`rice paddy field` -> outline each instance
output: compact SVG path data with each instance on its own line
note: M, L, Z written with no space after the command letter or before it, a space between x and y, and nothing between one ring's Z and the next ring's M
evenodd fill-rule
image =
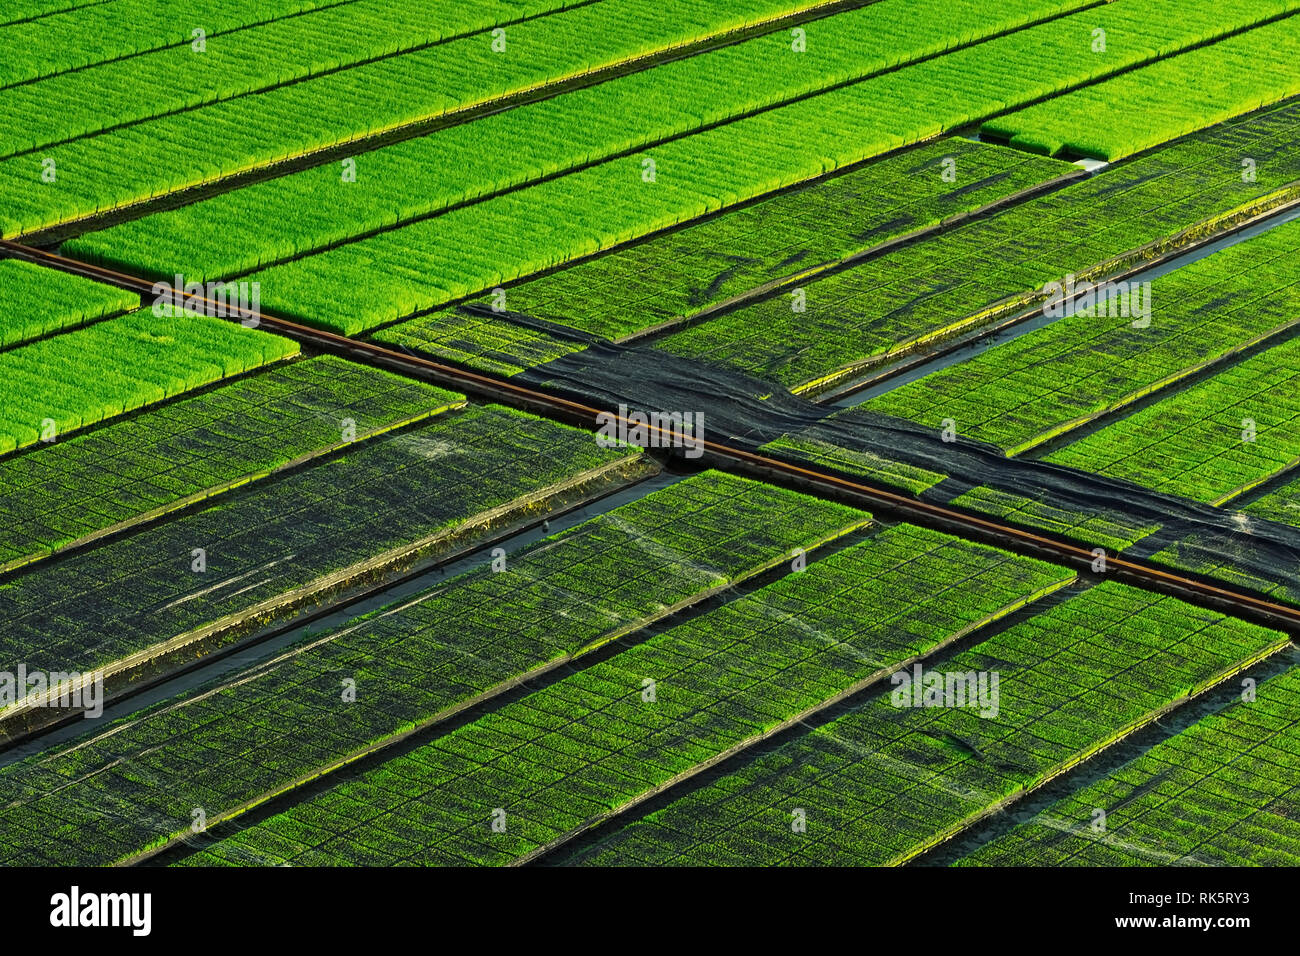
M979 881L985 868L1300 866L1300 167L1300 0L221 0L9 0L0 11L0 865L23 867L132 867L179 878L236 867L899 867Z

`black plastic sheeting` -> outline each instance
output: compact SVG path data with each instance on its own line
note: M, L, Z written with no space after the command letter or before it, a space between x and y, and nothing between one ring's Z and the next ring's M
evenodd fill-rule
M938 431L857 408L839 410L807 401L764 381L705 363L644 348L628 348L603 343L517 375L514 380L599 407L613 409L622 404L640 412L703 412L705 438L751 451L788 433L853 450L868 450L883 457L950 476L936 491L958 491L982 485L1085 516L1119 512L1133 525L1160 525L1160 530L1125 553L1145 556L1179 542L1181 567L1194 574L1201 565L1231 564L1236 571L1223 580L1264 593L1274 586L1300 591L1300 529L1260 519L1245 519L1235 512L1144 489L1131 483L1028 459L1009 459L993 445L962 440L943 442Z

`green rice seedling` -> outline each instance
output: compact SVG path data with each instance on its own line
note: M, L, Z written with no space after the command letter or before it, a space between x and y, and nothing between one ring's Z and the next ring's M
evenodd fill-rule
M994 317L1045 306L1052 283L1105 277L1111 262L1149 244L1166 242L1192 227L1275 192L1300 177L1300 164L1273 169L1249 182L1240 175L1243 150L1282 158L1292 152L1274 148L1294 139L1294 119L1300 109L1292 105L1172 145L1065 188L806 285L804 313L793 312L790 297L780 295L716 317L661 340L656 346L672 353L749 372L810 395L908 352L979 327ZM1052 413L1047 422L1075 419L1088 411L1089 404L1076 397L1076 407L1059 408L1072 394L1049 391L1042 377L995 393L951 416L976 428L1017 396L1036 395ZM928 394L928 386L963 374L966 367L985 373L992 358L1045 340L1049 330L997 347L989 356L925 378L926 385L900 389L899 396ZM1031 405L1024 425L1009 419L1003 430L1018 429L1012 446L1038 435ZM1235 318L1260 331L1283 324L1294 316L1278 315L1270 327L1262 323L1272 315L1264 305L1259 322L1251 325L1248 315ZM1144 345L1162 338L1161 322L1155 321L1140 332ZM1195 364L1186 341L1168 346L1179 350L1184 368ZM1140 371L1141 359L1130 358L1128 363L1150 383L1162 376ZM1104 327L1094 318L1082 340L1094 340ZM1066 354L1073 360L1087 357L1087 344ZM1155 308L1175 310L1178 305L1159 299ZM1129 357L1118 337L1109 348ZM888 394L875 401L883 406L894 400Z
M0 35L0 86L38 79L121 57L129 57L170 46L181 46L189 50L195 38L192 28L172 13L149 0L119 0L107 6L91 0L14 0L0 14L0 24L7 27ZM221 34L330 5L330 0L220 0L204 7L205 34ZM96 43L86 44L87 31L93 31Z
M794 54L787 31L775 32L432 133L424 137L372 150L358 158L357 182L347 182L333 163L297 172L74 240L67 249L76 256L164 275L181 266L187 274L209 278L251 270L378 229L383 229L625 152L873 74L1080 5L1080 0L1020 0L1002 5L994 16L979 0L945 4L943 18L934 17L934 1L886 0L810 23L814 54ZM972 184L965 158L978 147L968 146L957 154L966 189Z
M599 447L589 434L495 407L475 407L400 433L384 435L312 467L233 491L215 503L70 556L53 566L35 567L0 591L6 622L0 650L34 669L91 671L164 642L195 638L211 628L238 627L253 611L262 622L291 611L296 601L422 558L478 539L505 518L479 519L483 513L511 513L526 501L543 501L574 483L620 481L619 475L645 473L630 464L638 453ZM185 491L186 485L159 485L161 498Z
M1300 527L1300 478L1287 482L1273 491L1244 506L1241 510L1251 516L1274 521L1294 527Z
M0 85L8 86L0 112L7 121L0 135L0 155L8 155L252 93L373 60L398 55L503 24L501 7L487 0L470 0L436 17L429 16L428 4L419 0L353 0L340 4L292 0L261 4L225 1L204 10L198 32L146 2L115 3L103 11L82 11L0 31ZM440 50L448 63L469 58L484 68L491 62L483 38L464 37ZM573 4L564 0L545 0L513 6L507 20L554 12ZM72 104L95 102L96 109L41 110L50 101ZM110 42L89 53L82 39L92 29Z
M1070 154L1114 161L1222 121L1280 101L1300 92L1300 35L1296 21L1288 18L1177 56L1173 56L1124 75L985 123L981 130L1009 140L1014 145L1049 155Z
M903 862L992 811L1000 802L1046 780L1151 719L1165 705L1285 646L1286 636L1119 584L1105 583L1044 611L931 668L943 672L1000 670L998 714L984 719L969 708L900 706L888 693L859 707L598 842L574 862L597 865L673 863L685 846L706 858L736 815L724 808L743 797L753 839L750 865L779 861L794 852L819 865L878 865ZM1157 691L1151 698L1111 690L1118 678L1138 676ZM1188 638L1204 634L1234 638L1227 648L1215 640L1193 644ZM791 831L791 808L804 810L804 832ZM1092 644L1112 650L1104 665L1085 648ZM1073 649L1084 667L1070 667L1066 654ZM852 817L846 828L828 821ZM677 834L672 841L658 838L660 832Z
M1046 460L1132 481L1155 490L1221 505L1300 462L1300 439L1296 436L1300 413L1300 340L1294 339L1274 347L1079 440L1048 456Z
M1137 291L1151 311L1144 321L1110 307L1081 310L962 362L881 395L865 405L869 409L938 428L945 418L954 418L963 436L996 444L1011 454L1019 454L1171 385L1211 364L1277 335L1294 325L1300 298L1300 270L1294 266L1300 247L1300 229L1292 225L1273 230L1156 279L1147 292ZM1264 263L1278 267L1273 276L1261 279L1256 270Z
M1201 719L1078 792L1061 799L1011 831L962 858L958 865L1216 865L1268 864L1287 857L1300 862L1300 826L1295 825L1295 794L1300 775L1295 757L1300 751L1300 729L1293 706L1300 689L1300 671L1292 668L1258 685L1256 698ZM1256 719L1260 710L1273 719L1265 725ZM1250 781L1250 789L1242 790L1232 780Z
M17 346L68 328L138 307L141 302L138 295L76 276L17 260L0 260L0 349Z
M10 518L0 533L0 570L11 570L94 534L121 527L130 521L247 484L293 462L341 448L463 404L462 397L388 373L326 356L280 366L200 396L184 399L84 434L0 461L0 506Z
M415 124L433 121L566 81L824 5L827 0L738 0L722 8L697 0L604 0L602 7L586 4L502 28L500 5L478 1L462 5L465 17L414 10L416 17L395 30L388 24L404 4L383 6L373 30L389 36L383 46L405 48L408 32L434 36L488 20L491 29L280 85L251 85L257 92L147 119L61 143L41 134L42 122L24 123L22 114L7 114L4 127L15 140L5 153L47 142L38 154L21 153L0 164L23 177L12 195L28 194L21 206L11 206L5 189L0 233L7 237L64 220L73 206L81 217L204 183ZM338 13L322 11L313 16L343 21L324 45L344 58L363 42L342 8ZM257 67L239 59L205 87L229 88ZM202 100L189 73L163 97ZM60 112L89 130L100 123L93 108ZM31 190L32 176L52 167L58 175L53 189ZM148 173L132 175L119 150L126 156L152 155ZM280 45L266 71L277 70L287 55L301 72L303 61ZM118 65L118 82L129 87L138 80L130 62ZM545 6L512 4L508 18ZM289 27L272 23L258 32L277 35ZM153 57L170 65L175 54L164 50ZM137 103L126 97L119 108L139 110ZM211 54L221 51L223 38L213 37ZM75 86L76 79L59 77L49 82ZM229 46L240 42L237 34L223 39ZM95 91L96 102L108 96L102 88ZM117 184L110 170L118 164Z
M191 315L164 319L143 311L0 353L0 374L7 386L0 403L0 452L54 440L70 432L298 354L299 346L288 339L220 319Z
M708 764L729 749L752 741L767 719L753 708L760 701L788 721L914 654L922 653L1004 613L1018 602L1060 587L1074 577L1069 571L905 524L828 557L749 595L583 670L448 735L473 738L466 752L480 752L487 732L499 726L520 734L519 742L483 768L431 786L422 783L419 768L406 765L422 751L446 746L442 741L390 760L362 777L371 786L383 779L406 778L406 793L415 805L466 807L470 822L447 821L405 830L419 846L390 862L438 863L450 859L489 865L509 862L625 806L671 778ZM348 782L284 812L305 819L352 795ZM548 731L530 724L528 716L540 708L568 715L568 722ZM330 842L330 851L350 858L353 835ZM581 763L554 767L554 753L567 754ZM778 663L765 652L768 647L784 649L789 661ZM953 574L953 559L974 565L970 572ZM517 814L525 821L527 838L509 822ZM274 831L282 825L278 815L260 824ZM496 807L502 810L499 830L490 825ZM366 827L383 827L379 817Z
M181 802L198 801L213 819L265 793L321 771L413 727L439 721L481 695L490 695L656 621L670 609L691 604L867 522L862 512L712 471L677 483L507 557L504 571L489 564L386 608L360 617L230 682L218 682L212 693L186 694L66 751L67 770L90 778L112 750L155 779L173 776L198 746L208 758L202 774L188 775L172 809L183 816ZM398 539L448 519L455 506L464 520L487 494L534 489L563 448L572 468L596 448L587 436L514 413L469 412L429 429L424 448L441 447L438 464L418 470L428 490L416 502L426 522L394 532ZM491 716L421 754L419 778L443 782L512 754L543 727L564 732L573 722L562 706L567 684L540 706ZM345 501L359 485L382 485L385 474L403 466L400 455L382 453L383 438L349 466L284 489L289 502L311 487L339 489ZM322 542L291 565L273 587L286 589L364 553L359 547L343 554ZM559 734L543 767L588 765L588 742ZM162 823L117 831L115 857L131 856L170 828ZM193 623L269 593L264 586L240 597L206 598L186 619ZM573 694L612 705L627 692L623 681L590 679ZM368 526L331 520L319 507L296 512L292 525L321 525L351 537ZM495 442L513 429L533 456L487 456L476 439ZM154 803L157 790L122 782L111 800L138 806ZM284 522L250 524L249 540L284 542ZM13 787L38 789L47 771L36 764L14 771ZM389 772L377 775L371 785L390 791L406 777ZM355 683L356 701L335 708L344 679ZM169 611L153 623L154 631L184 624ZM604 723L612 736L637 732L635 724ZM748 509L757 509L770 520L756 534ZM143 600L154 606L172 592L154 588ZM288 725L313 727L310 738L284 732ZM166 540L143 541L142 550L169 550ZM302 534L286 544L302 553L311 541ZM365 799L381 810L394 805L367 794ZM268 557L265 547L248 558L262 566ZM243 527L237 504L229 526ZM458 486L463 500L447 501ZM355 474L357 485L339 480Z

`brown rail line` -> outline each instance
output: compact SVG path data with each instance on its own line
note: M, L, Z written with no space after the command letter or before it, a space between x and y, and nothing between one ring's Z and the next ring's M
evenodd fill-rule
M899 493L720 442L700 438L651 424L647 427L666 446L692 444L701 448L710 461L763 480L868 507L883 507L903 517L933 527L1036 555L1092 572L1099 554L1077 544ZM248 321L322 350L420 377L478 398L509 405L592 430L609 421L635 424L616 412L591 406L486 374L463 369L314 328L261 312L232 308L202 296L186 297L187 306L233 311L232 319ZM1177 573L1141 561L1105 553L1103 575L1246 618L1300 638L1300 608ZM147 301L155 296L154 282L0 239L1 253L138 292Z

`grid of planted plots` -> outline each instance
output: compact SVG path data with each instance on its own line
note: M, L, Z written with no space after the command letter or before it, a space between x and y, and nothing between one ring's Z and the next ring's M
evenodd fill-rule
M0 864L17 865L1295 865L1300 853L1300 157L1300 0L471 0L9 1L0 18Z

